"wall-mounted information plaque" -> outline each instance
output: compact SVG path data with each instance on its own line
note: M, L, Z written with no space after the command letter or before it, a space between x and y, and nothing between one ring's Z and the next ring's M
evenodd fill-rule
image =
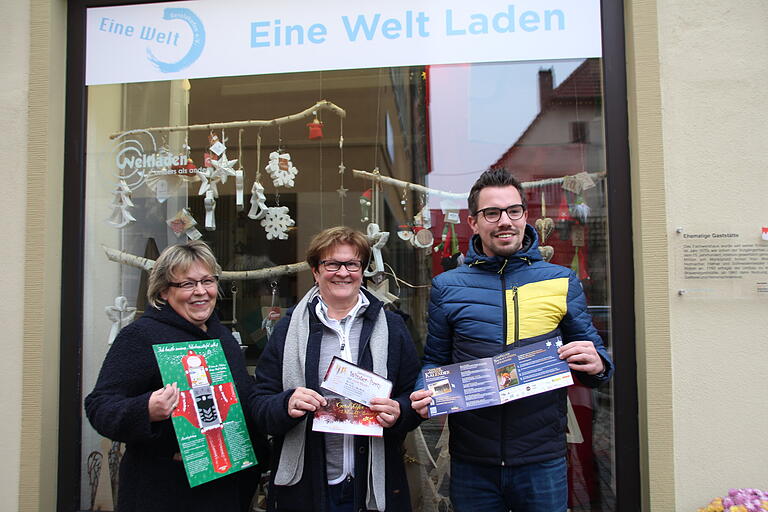
M763 239L760 225L753 229L719 230L686 227L678 228L672 235L672 256L674 260L672 282L676 294L685 298L698 298L720 299L727 298L750 299L768 299L768 240Z

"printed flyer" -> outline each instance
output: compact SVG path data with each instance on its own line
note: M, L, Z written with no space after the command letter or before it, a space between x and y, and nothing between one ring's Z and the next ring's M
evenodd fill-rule
M432 403L428 409L430 417L468 410L498 405L573 384L573 379L566 361L559 359L557 350L562 344L562 337L555 337L501 353L497 356L448 365L430 369L424 371L425 386L433 392Z
M322 432L348 434L372 436L379 437L383 436L383 429L377 420L377 413L360 403L346 398L328 398L326 406L315 410L312 430Z
M189 483L193 487L252 466L257 463L231 373L219 340L202 340L198 341L162 344L153 346L164 384L176 382L180 390L179 403L171 416Z
M392 390L392 382L370 371L364 369L339 357L334 356L320 385L323 388L370 407L370 400L374 398L389 398Z

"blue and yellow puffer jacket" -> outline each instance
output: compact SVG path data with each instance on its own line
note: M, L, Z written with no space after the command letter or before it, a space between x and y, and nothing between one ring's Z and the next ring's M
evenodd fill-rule
M591 376L581 372L572 372L583 384L593 387L609 379L613 371L613 364L591 320L580 281L570 269L543 261L538 250L538 237L535 230L527 225L522 249L509 258L485 256L481 250L481 240L473 235L464 265L435 277L432 284L429 312L429 328L424 357L424 369L495 355L516 346L522 346L551 336L559 329L565 343L580 340L592 340L607 369L602 377ZM497 406L450 414L450 455L465 462L489 465L519 465L540 462L566 455L566 387Z

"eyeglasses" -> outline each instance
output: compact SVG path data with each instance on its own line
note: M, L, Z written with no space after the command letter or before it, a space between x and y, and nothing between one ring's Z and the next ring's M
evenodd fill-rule
M516 205L511 205L505 208L490 207L479 210L475 212L475 216L481 213L487 222L494 223L498 222L500 220L502 211L505 211L511 221L518 220L522 217L526 210L522 204L514 204Z
M333 260L323 260L319 262L325 269L327 271L332 272L336 272L340 270L343 265L349 273L353 273L359 271L362 267L361 261L357 260L353 260L342 262L337 261Z
M215 287L218 282L219 276L214 275L212 276L207 276L200 280L189 280L181 282L169 282L168 285L182 289L188 291L194 290L197 286L198 283L202 285L206 289Z

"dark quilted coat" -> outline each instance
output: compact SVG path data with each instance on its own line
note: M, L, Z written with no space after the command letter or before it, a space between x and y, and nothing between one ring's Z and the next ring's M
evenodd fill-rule
M119 470L118 512L179 511L201 510L235 512L242 510L239 493L243 487L254 489L260 474L258 469L251 468L190 489L182 462L172 459L179 449L171 420L149 423L148 404L150 394L163 386L159 369L152 348L153 344L211 339L219 339L230 367L245 416L252 415L255 388L253 378L248 375L241 351L231 332L218 321L215 313L207 322L207 332L189 323L167 305L160 310L150 307L139 319L122 329L106 356L94 389L85 399L85 411L93 427L102 435L113 440L124 442L126 446ZM262 462L265 456L263 439L251 427L251 436L257 456Z
M495 355L513 346L521 346L548 337L559 330L565 343L578 340L591 340L605 364L606 374L600 378L575 371L574 376L585 385L594 387L609 379L613 371L613 363L592 323L580 281L570 269L543 261L538 250L538 238L534 229L528 224L522 249L509 258L485 256L479 249L481 243L477 234L473 237L464 265L434 277L429 308L429 330L424 358L424 367L428 368ZM512 466L546 461L566 455L566 389L562 388L496 406L457 413L449 415L451 456L466 462L478 464ZM535 298L515 304L510 298L516 289L534 289ZM530 335L519 339L509 330L515 326Z

